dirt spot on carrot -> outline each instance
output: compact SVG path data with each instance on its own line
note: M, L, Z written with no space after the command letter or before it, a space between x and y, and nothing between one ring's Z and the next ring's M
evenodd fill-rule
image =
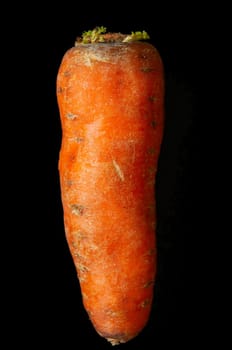
M151 256L155 254L156 254L156 249L149 249L145 255L147 256Z
M152 120L151 123L152 128L155 128L156 126L156 121L154 120Z
M73 120L77 118L78 116L75 114L68 112L66 115L66 116L69 120Z
M145 299L140 305L141 308L145 308L149 306L151 302L151 300L149 299Z
M58 86L57 89L57 93L59 94L63 93L64 89L63 88Z
M71 74L69 70L68 71L64 71L63 75L66 77L72 76L71 75Z
M150 96L149 97L149 101L153 103L158 99L153 95L152 95Z
M72 204L71 207L71 211L74 215L81 216L83 215L85 211L85 207L83 205L77 204Z
M148 73L154 70L152 67L142 67L141 70L142 72L147 73Z
M72 137L68 138L68 141L71 142L78 143L82 143L84 140L84 138L80 137L76 136L78 137Z
M78 264L76 265L78 270L82 272L88 272L89 270L86 266L80 263L76 263Z
M143 285L143 289L144 287L145 289L153 286L154 284L154 280L151 280L147 282Z
M85 140L84 139L80 137L76 137L75 140L77 143L81 143Z
M88 237L87 236L87 235L81 231L79 230L75 232L74 231L73 237L74 235L75 240L80 241L78 240L82 240Z
M79 251L75 249L74 253L73 251L73 256L78 259L79 259L79 260L84 258L80 253Z
M156 254L156 250L154 249L149 249L146 253L145 252L143 256L144 258L144 262L147 262L145 263L150 264L152 260L153 261L154 261Z

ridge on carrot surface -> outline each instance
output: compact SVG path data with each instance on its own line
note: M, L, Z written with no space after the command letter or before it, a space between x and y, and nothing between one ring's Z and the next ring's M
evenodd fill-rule
M92 30L85 31L83 32L81 37L77 37L76 44L102 43L111 42L128 42L144 40L148 40L151 38L145 30L141 31L137 31L133 32L133 31L129 34L123 34L119 32L117 33L107 32L107 28L103 26L99 26L97 27L96 27Z

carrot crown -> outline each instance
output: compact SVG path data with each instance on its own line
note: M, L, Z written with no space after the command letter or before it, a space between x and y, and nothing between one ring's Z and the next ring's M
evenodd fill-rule
M102 26L97 26L99 27L96 27L92 30L85 31L83 32L81 37L77 37L75 44L81 44L97 43L112 42L127 42L145 40L149 40L150 38L147 32L143 30L143 31L130 32L132 33L130 34L115 33L107 32L107 31L106 27Z

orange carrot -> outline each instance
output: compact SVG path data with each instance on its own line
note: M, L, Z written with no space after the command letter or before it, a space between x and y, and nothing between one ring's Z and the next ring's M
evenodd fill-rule
M155 181L164 125L164 77L162 60L156 48L146 40L150 38L146 32L133 32L129 35L118 33L107 33L105 27L98 27L93 30L85 32L65 54L61 62L57 76L57 97L62 128L62 139L59 157L59 171L64 220L65 234L78 275L84 307L96 331L114 345L126 342L138 335L148 322L152 306L157 266L156 235L156 214Z

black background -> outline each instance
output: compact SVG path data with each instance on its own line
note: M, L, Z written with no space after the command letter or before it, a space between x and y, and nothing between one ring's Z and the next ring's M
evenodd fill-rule
M200 330L192 321L193 305L186 283L188 258L190 251L189 243L194 243L195 226L193 222L196 197L197 179L196 166L199 159L199 136L197 130L197 124L200 118L198 91L200 75L199 51L201 50L202 33L199 29L201 17L192 3L186 2L186 7L165 3L161 6L157 2L146 4L89 4L82 5L70 3L49 8L34 5L24 27L17 37L17 25L14 36L19 48L18 64L22 63L24 68L19 72L17 90L21 97L19 101L22 111L20 122L15 117L14 128L19 143L16 148L20 158L17 167L17 179L16 188L19 193L17 227L21 227L19 236L15 234L14 247L15 255L21 257L13 260L12 271L18 271L12 283L17 292L12 304L11 327L20 325L23 329L18 337L22 344L32 346L37 345L55 347L62 345L66 350L75 348L110 349L111 345L98 335L93 328L82 305L78 281L65 238L64 231L57 164L61 139L61 131L56 96L56 77L61 60L66 50L73 46L76 38L84 31L102 25L107 27L108 31L118 31L126 33L138 30L146 30L151 37L150 42L154 44L159 51L164 63L166 84L165 107L165 132L160 157L157 178L157 203L158 225L157 229L158 249L158 271L152 313L146 328L133 340L119 347L126 349L163 349L167 346L177 346L184 349L198 337ZM27 84L26 91L21 85ZM18 241L20 245L20 253L18 249Z

